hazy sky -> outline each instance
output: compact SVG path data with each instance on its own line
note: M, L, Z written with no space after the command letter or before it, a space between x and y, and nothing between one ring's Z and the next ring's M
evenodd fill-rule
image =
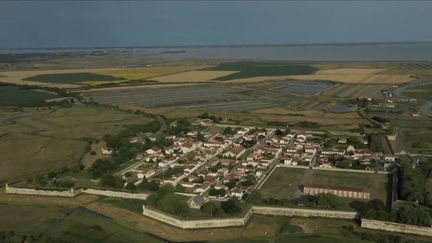
M63 2L47 1L30 1L26 2L0 1L0 48L65 47L128 46L235 44L326 43L333 42L418 41L432 40L432 1L423 1L391 2L387 1L367 2L356 1L276 2L265 2L241 1L237 2L197 1L132 2L110 1L67 1Z

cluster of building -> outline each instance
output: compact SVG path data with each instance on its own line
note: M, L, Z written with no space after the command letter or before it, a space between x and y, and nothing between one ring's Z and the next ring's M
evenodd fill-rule
M135 159L136 163L128 169L124 170L123 174L128 173L129 177L124 179L139 185L145 177L146 180L156 180L161 184L171 183L169 184L177 185L182 179L195 171L203 165L210 159L223 151L232 141L220 136L219 132L215 130L205 131L201 132L194 130L183 136L179 136L171 135L164 138L166 140L171 141L169 146L154 146L144 152L137 155Z
M314 166L328 168L332 168L337 167L335 160L342 160L346 159L359 162L365 165L369 165L372 159L372 153L366 146L368 141L364 139L362 141L363 146L357 148L353 145L348 143L347 139L343 137L339 137L337 144L339 146L334 146L327 143L326 139L311 133L300 133L296 134L292 133L293 134L288 134L284 137L290 142L284 152L281 163L288 166L307 166L312 167Z
M138 185L144 180L155 180L160 184L172 184L186 193L203 195L204 194L219 198L235 197L242 198L244 194L253 189L256 183L261 179L272 164L277 164L283 147L292 139L288 137L280 137L276 139L273 130L260 129L244 127L232 128L208 127L204 130L194 130L183 136L167 136L163 139L171 141L169 146L161 147L155 146L136 156L136 163L122 171L123 177L127 182ZM132 138L130 143L143 142L139 139Z
M248 192L252 190L256 184L264 175L272 163L278 164L278 154L283 150L271 142L270 138L274 135L272 131L260 130L245 128L235 129L234 134L225 135L226 139L231 141L227 147L215 158L196 172L185 178L179 183L187 193L206 194L211 197L216 198L221 198L236 197L240 199Z
M296 166L299 165L307 166L311 166L316 158L321 147L320 143L308 141L314 134L287 134L286 136L290 142L284 152L284 155L282 159L283 164Z
M368 140L358 136L355 140L333 136L329 139L324 133L303 131L283 132L271 129L262 129L245 127L227 128L209 125L204 128L199 127L186 134L178 136L166 136L164 146L154 146L135 156L136 163L121 172L127 182L139 185L143 180L154 181L161 185L170 184L174 186L180 191L189 195L200 195L189 202L194 205L200 204L209 198L225 200L226 198L235 197L241 199L246 194L258 188L276 165L319 167L332 168L338 165L334 162L342 160L357 161L363 164L370 164L373 155L367 147ZM370 197L366 190L355 188L336 188L319 185L306 185L302 192L313 195L323 193L331 193L339 196L366 199ZM143 142L142 140L134 138L130 143ZM355 144L349 142L354 140Z

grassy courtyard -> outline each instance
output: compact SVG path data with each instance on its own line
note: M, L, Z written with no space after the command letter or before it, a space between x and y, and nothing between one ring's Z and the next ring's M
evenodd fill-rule
M271 197L280 199L285 198L292 198L299 189L300 182L305 172L305 169L299 168L277 168L270 177L261 188L259 192L263 198L269 198Z
M351 172L337 171L317 170L319 169L310 170L299 168L278 168L265 183L259 191L262 197L262 198L291 199L300 194L298 192L303 179L304 183L319 184L335 186L346 186L363 188L369 190L373 199L379 199L385 203L387 200L387 196L391 187L389 177L388 175L384 175L372 173L363 173ZM305 176L307 171L309 175Z
M316 184L320 184L336 186L345 186L363 188L371 192L371 198L379 199L385 203L387 199L388 191L391 187L390 186L390 177L387 175L376 174L372 173L368 174L364 173L348 172L334 171L314 170L313 176L310 179L309 183Z

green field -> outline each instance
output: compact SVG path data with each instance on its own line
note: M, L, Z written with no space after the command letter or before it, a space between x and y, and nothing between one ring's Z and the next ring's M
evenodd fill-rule
M0 202L0 213L1 217L0 224L0 232L13 230L22 234L32 234L37 235L41 233L47 229L51 223L58 219L63 217L71 208L67 206L57 205L31 204L26 204L8 203Z
M117 110L105 108L97 106L74 106L71 108L63 108L55 110L41 112L35 111L26 117L20 118L11 123L0 124L0 131L5 131L6 135L0 137L0 182L21 178L32 175L36 173L44 173L60 167L76 164L87 148L89 139L101 139L103 135L110 133L117 133L124 125L133 124L143 124L149 122L150 118Z
M316 169L307 171L309 170L298 168L278 168L265 183L259 191L263 198L271 198L284 199L282 198L292 199L295 194L299 189L302 179L306 172L311 173L303 183L319 184L337 186L348 186L365 188L371 192L371 198L376 198L382 200L385 204L387 201L388 190L390 189L389 180L389 176L370 173L371 174L351 172L333 171L320 170Z
M33 81L51 83L65 83L72 84L85 82L92 81L114 81L123 80L123 78L116 77L109 75L97 74L84 72L82 73L73 73L51 74L44 74L33 76L26 78L22 79L28 81Z
M367 243L373 241L367 241L359 239L354 239L341 236L321 235L312 234L308 235L294 235L287 236L283 236L268 238L259 238L255 239L247 238L243 238L234 240L220 241L211 241L208 243L311 243L315 242L326 243Z
M83 208L78 208L64 220L58 224L59 233L53 232L53 234L47 234L47 240L53 240L57 242L145 242L154 243L165 242L165 241L144 232L137 231L129 227L124 226L111 219Z
M427 154L431 152L432 150L432 143L431 139L432 133L431 131L423 131L421 132L417 131L413 131L409 133L409 139L405 140L403 144L405 148L406 149L411 152L416 153L423 153Z
M277 168L273 173L269 179L264 184L259 191L263 198L269 198L271 197L279 199L286 198L292 198L299 189L299 185L302 178L305 172L305 169L297 168Z
M312 74L318 70L314 67L309 65L293 64L281 62L230 62L226 63L223 63L209 69L207 70L222 71L239 71L237 72L217 79L223 81L235 79L255 77L262 76L276 76L297 75L301 75Z
M381 199L380 200L385 203L387 202L387 196L391 187L389 183L391 180L389 175L383 175L372 173L367 173L348 172L334 171L314 170L309 182L313 184L320 184L338 186L360 187L369 190L371 194L371 198Z
M0 106L23 106L36 105L43 102L44 100L49 99L58 98L59 96L53 93L37 90L33 90L20 88L16 86L0 86Z
M381 92L380 91L385 88L386 88L386 85L364 84L340 84L332 88L327 90L322 94L341 98L375 98L380 97Z
M403 92L403 95L414 98L421 99L432 100L432 84L427 84L429 85L425 85L408 88Z

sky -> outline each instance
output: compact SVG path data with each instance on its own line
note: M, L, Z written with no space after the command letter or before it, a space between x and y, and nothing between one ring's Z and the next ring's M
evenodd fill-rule
M422 41L432 41L432 1L308 1L304 2L290 1L168 1L42 1L0 1L0 48L51 48L76 47L157 46L190 45L267 44L338 43L355 42Z

